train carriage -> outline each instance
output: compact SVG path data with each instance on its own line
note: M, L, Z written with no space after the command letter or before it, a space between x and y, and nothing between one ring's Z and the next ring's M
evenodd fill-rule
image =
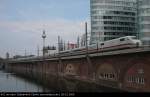
M126 49L129 48L138 47L142 46L142 42L140 40L136 39L136 36L127 36L123 37L107 41L103 42L98 42L97 44L89 45L88 47L88 51L89 53L93 53L99 51L97 52L110 51L122 49ZM60 54L68 56L69 55L76 55L85 54L87 49L86 49L85 45L84 47L78 48L77 48L70 50L60 52Z

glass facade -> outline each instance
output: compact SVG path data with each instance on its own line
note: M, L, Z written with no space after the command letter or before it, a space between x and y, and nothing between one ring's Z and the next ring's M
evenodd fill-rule
M139 26L139 29L138 30L140 34L140 38L143 42L144 45L150 45L150 0L137 0L138 2L138 15L139 19L138 17L139 23L138 22Z
M94 44L98 42L99 41L104 41L109 40L120 37L125 36L131 35L136 36L137 36L137 16L137 5L136 0L90 0L91 14L91 33L90 44Z

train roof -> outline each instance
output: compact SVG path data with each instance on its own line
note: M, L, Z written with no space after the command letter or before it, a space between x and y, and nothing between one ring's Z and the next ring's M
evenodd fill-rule
M128 38L126 37L131 38L136 38L136 36L123 36L125 37L121 37L114 39L111 40L116 40L124 38ZM109 39L108 41L110 41Z
M128 38L126 37L131 38L136 38L136 36L123 36L125 37L114 38L116 39L108 40L108 41L119 40L117 39ZM107 41L103 41L106 42L107 42Z
M136 38L136 36L123 36L125 37L121 37L110 40L105 41L101 42L97 42L100 43L104 43L113 41L118 40L124 38Z
M135 38L137 36L124 36L127 37ZM122 38L124 37L119 37Z

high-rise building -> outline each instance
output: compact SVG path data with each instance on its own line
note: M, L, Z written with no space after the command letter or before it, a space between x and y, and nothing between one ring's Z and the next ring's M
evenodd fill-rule
M146 45L150 45L150 0L137 0L138 2L138 18L139 22L138 20L139 27L138 28L140 29L138 29L140 40L142 40L143 44Z
M137 36L137 4L136 0L90 0L91 14L91 31L90 44L94 44L98 42L99 41L104 41L109 40L120 37L125 36L131 35L133 36Z

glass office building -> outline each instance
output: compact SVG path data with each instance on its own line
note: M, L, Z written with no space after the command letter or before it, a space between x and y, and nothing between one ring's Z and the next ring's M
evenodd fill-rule
M136 36L137 36L137 4L136 0L90 0L91 14L91 33L90 44L94 44L98 42L99 41L104 41L109 40L120 37L125 36L131 35Z
M139 23L138 22L139 26L138 32L141 34L139 34L140 36L140 40L142 40L144 45L150 45L150 0L137 0L138 2L138 17Z

